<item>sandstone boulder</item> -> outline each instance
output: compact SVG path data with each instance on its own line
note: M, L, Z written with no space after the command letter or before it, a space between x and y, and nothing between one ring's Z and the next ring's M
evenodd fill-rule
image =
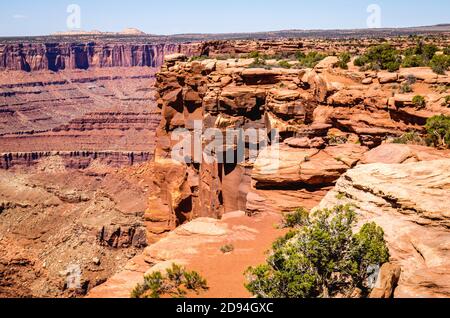
M399 79L403 80L412 77L418 80L423 81L430 84L435 83L437 82L438 76L430 67L417 67L413 68L404 68L400 69L399 74Z
M397 73L385 72L381 72L377 74L380 84L385 84L390 83L397 82L398 78L398 74Z
M256 187L279 186L283 186L287 187L295 185L311 186L326 185L334 182L348 169L354 166L361 158L367 148L354 144L346 144L325 148L325 150L293 148L283 144L279 148L269 149L261 153L254 165L252 177L256 182Z
M384 144L366 153L360 162L364 164L379 163L391 164L424 161L429 161L450 158L450 151L441 151L434 148L416 145L390 144Z
M329 69L334 67L338 64L339 60L339 58L335 56L328 56L317 64L315 68L315 70L319 70L320 71L325 69Z

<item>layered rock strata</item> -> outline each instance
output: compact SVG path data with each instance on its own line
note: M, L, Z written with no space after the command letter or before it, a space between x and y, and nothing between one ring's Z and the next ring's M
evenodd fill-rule
M158 67L162 65L165 55L176 53L183 53L187 55L201 55L202 51L202 43L192 44L158 43L141 44L123 43L98 43L90 42L88 43L43 43L45 44L34 43L0 44L0 70L18 70L30 72L30 71L49 70L53 71L96 68L115 67L136 67L141 66L154 67Z
M251 214L267 211L289 212L300 206L313 208L341 175L358 164L369 149L379 146L385 141L411 131L422 132L426 119L436 114L450 114L450 109L442 105L443 94L434 91L423 77L418 77L418 84L426 94L427 106L422 109L400 102L400 96L392 96L392 86L382 81L383 73L361 72L351 66L349 70L335 69L330 57L313 69L284 69L275 64L270 68L252 68L253 59L206 60L190 62L182 55L175 55L168 58L157 78L158 104L161 109L162 120L157 136L156 162L163 160L165 165L180 165L169 160L176 144L173 133L180 127L194 133L194 121L203 121L203 131L207 128L219 129L223 134L231 128L278 130L282 143L275 153L263 150L253 162L247 147L244 161L227 163L196 163L194 158L190 158L179 176L178 188L181 199L154 203L168 207L165 211L150 208L147 213L149 220L156 214L160 232L162 224L175 224L171 220L183 211L183 220L200 216L219 217L228 211L244 210ZM423 69L402 69L396 76L396 81L402 81L403 74L423 72ZM279 169L272 171L266 168L276 159L280 162ZM436 80L443 83L449 80L448 75L436 76ZM227 144L224 152L235 148L237 144ZM375 78L370 84L361 84L367 78Z

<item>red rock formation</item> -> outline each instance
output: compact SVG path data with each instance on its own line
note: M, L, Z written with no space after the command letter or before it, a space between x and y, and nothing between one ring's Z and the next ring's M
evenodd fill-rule
M163 64L164 55L175 53L183 53L189 55L201 55L202 51L202 44L184 44L162 43L143 44L97 43L47 43L43 44L31 43L26 44L22 43L18 44L0 44L0 70L14 70L31 71L46 70L57 71L61 70L86 69L96 67L102 68L107 67L134 67L139 66L158 67Z
M268 211L287 212L301 206L311 208L318 204L323 196L343 173L357 165L363 158L365 152L379 145L390 137L398 136L411 130L421 131L427 118L448 110L438 103L442 96L430 97L435 102L429 103L423 111L409 106L410 115L405 114L401 106L389 107L392 94L391 87L383 81L362 85L361 81L370 75L353 69L345 70L334 68L335 59L323 62L314 69L250 68L253 59L209 60L186 62L187 58L180 54L169 56L157 78L158 103L162 113L162 120L157 136L156 162L161 159L167 161L173 148L172 132L178 128L185 128L193 132L193 120L201 120L204 128L217 128L225 132L227 128L253 128L278 129L283 143L277 153L262 152L254 164L247 161L227 164L192 163L186 165L188 179L182 181L190 186L179 189L185 198L190 199L189 211L183 210L188 220L198 216L219 217L226 212L245 209L249 214ZM165 219L176 217L178 205L166 205L169 209L150 208L147 215L165 213ZM276 158L280 158L280 168L274 171L268 169ZM396 74L396 81L403 77ZM226 145L232 148L237 145Z

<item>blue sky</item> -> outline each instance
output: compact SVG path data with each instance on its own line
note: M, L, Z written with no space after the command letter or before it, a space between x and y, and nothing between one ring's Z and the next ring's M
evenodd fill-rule
M27 35L41 35L67 30L67 5L74 3L81 7L81 28L85 30L120 31L127 27L136 27L148 33L159 34L248 32L290 29L328 29L365 28L368 16L367 7L371 4L378 4L381 9L381 27L394 27L428 25L443 23L450 23L450 1L446 0L294 0L125 0L73 0L69 1L53 0L0 1L0 36Z

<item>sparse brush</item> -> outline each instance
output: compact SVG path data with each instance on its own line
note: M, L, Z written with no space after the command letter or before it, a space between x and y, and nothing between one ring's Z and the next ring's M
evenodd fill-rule
M170 296L176 298L184 297L187 293L187 289L198 293L209 289L206 280L198 273L194 271L190 272L183 267L175 264L173 264L171 268L167 269L165 276L160 272L155 272L144 277L144 284L138 284L133 290L131 294L131 298L159 298L163 296Z
M408 132L399 137L395 138L393 141L393 143L400 144L407 144L422 145L426 145L426 142L424 138L417 132Z
M420 95L416 95L415 97L414 95L412 102L416 108L421 109L425 107L426 105L426 101L424 97Z
M406 83L403 83L400 87L399 92L403 94L408 93L414 92L413 91L413 89L410 84Z
M222 246L220 249L221 252L225 254L230 253L234 251L234 246L232 244L229 244Z
M287 213L283 215L283 219L282 226L284 228L294 228L298 226L303 226L308 223L307 222L309 214L309 213L310 212L303 208L298 208L297 210L291 213Z
M345 52L341 53L339 56L338 68L339 66L342 69L348 69L348 63L349 63L351 59L351 55L349 53Z
M283 60L279 62L278 65L279 67L289 69L293 66L287 61Z

